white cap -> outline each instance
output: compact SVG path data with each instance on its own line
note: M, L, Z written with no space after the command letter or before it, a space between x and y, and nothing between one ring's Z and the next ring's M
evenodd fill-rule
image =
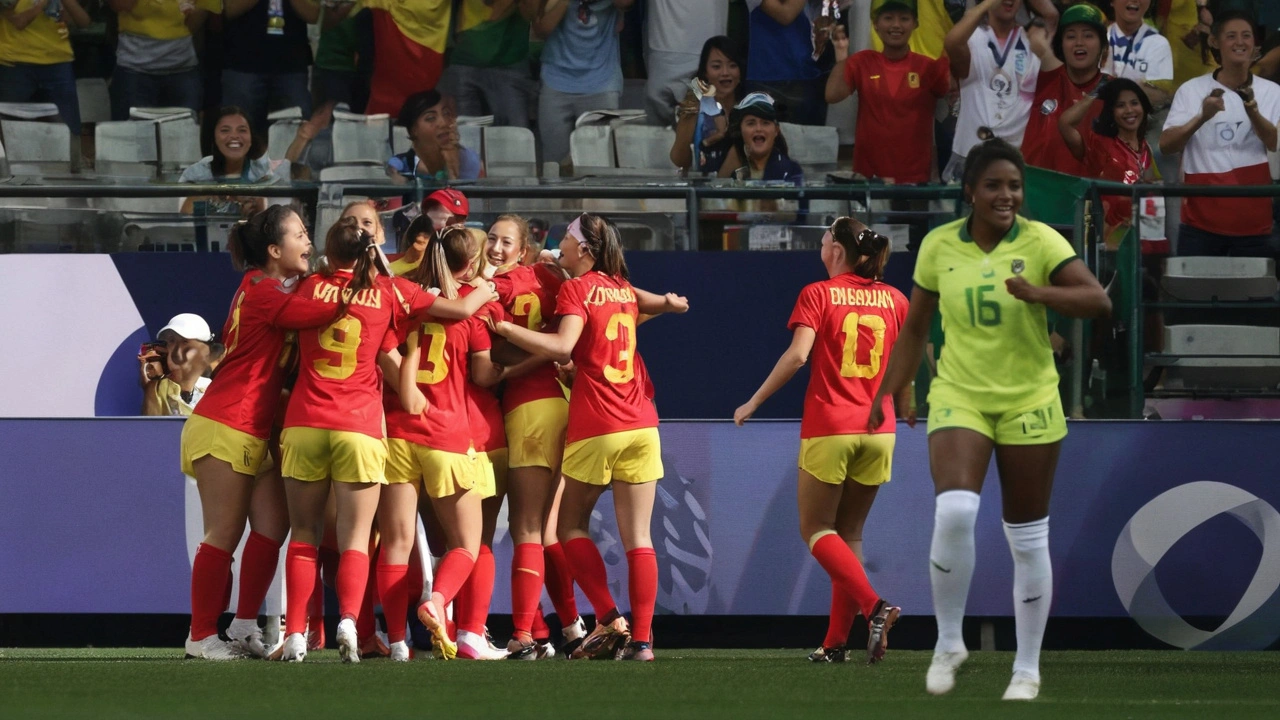
M183 313L173 317L165 327L161 329L157 335L158 339L167 331L171 331L181 338L199 340L205 342L211 341L213 336L209 326L205 320L197 314L189 313Z

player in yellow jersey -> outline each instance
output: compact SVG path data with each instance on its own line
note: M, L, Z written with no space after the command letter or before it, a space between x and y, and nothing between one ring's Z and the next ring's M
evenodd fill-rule
M873 407L868 427L876 428L882 418L881 399L903 388L917 373L934 312L940 312L946 340L929 394L929 452L936 493L935 523L930 554L932 593L939 635L926 683L929 693L942 695L954 688L955 672L968 655L960 632L974 566L974 530L982 484L994 451L1000 479L1005 534L1014 558L1014 600L1017 652L1005 699L1034 700L1040 687L1039 653L1052 595L1052 571L1048 546L1049 500L1061 442L1067 432L1047 328L1046 309L1071 317L1097 317L1109 314L1111 300L1066 239L1046 225L1017 216L1024 199L1024 163L1019 151L995 138L976 147L968 154L962 179L972 215L936 229L924 238L917 261L910 309Z

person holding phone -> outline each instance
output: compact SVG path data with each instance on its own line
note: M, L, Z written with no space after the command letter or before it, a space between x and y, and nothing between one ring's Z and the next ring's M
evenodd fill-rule
M223 346L212 342L213 336L207 323L198 314L182 313L172 318L157 335L158 342L143 343L138 357L141 369L140 381L144 392L141 414L147 416L189 416L211 381L209 376L224 352Z

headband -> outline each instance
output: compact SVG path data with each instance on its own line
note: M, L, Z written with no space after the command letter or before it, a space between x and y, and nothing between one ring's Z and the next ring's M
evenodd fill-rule
M580 245L586 245L587 241L583 233L581 225L582 216L580 216L570 223L565 233L574 237Z

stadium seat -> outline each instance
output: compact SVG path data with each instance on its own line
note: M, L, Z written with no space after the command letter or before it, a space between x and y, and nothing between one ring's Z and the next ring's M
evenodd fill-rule
M570 136L570 155L575 175L585 175L603 173L616 173L617 167L614 149L613 128L606 125L589 125L575 129Z
M392 153L397 155L408 151L413 147L406 128L397 125L392 127Z
M640 171L638 174L675 177L676 170L670 159L670 152L675 140L674 130L656 126L623 124L614 128L614 133L618 167Z
M333 130L334 162L338 164L384 164L391 155L391 120L386 116L358 116L345 114L341 117L335 116Z
M484 160L488 177L537 177L536 145L533 132L527 128L515 127L492 126L484 128L483 133Z
M1275 272L1275 260L1267 258L1220 257L1172 257L1167 260L1162 285L1164 292L1176 300L1189 302L1226 301L1244 301L1269 298L1275 296L1279 288Z
M99 123L95 126L95 169L97 175L115 177L150 178L155 176L158 159L157 137L154 123L150 121L131 120Z
M200 128L194 117L189 117L155 122L159 147L158 157L159 171L163 176L178 176L186 167L199 161L202 157L200 145Z
M478 154L483 155L482 150L482 126L476 125L459 125L458 128L460 144L464 147L473 150Z
M1210 356L1178 359L1166 368L1166 387L1172 381L1181 380L1186 389L1276 389L1280 384L1280 328L1237 325L1188 325L1169 325L1165 329L1165 352L1170 355ZM1241 355L1262 357L1232 357Z
M7 149L9 172L14 175L35 176L70 172L72 159L70 131L65 124L58 122L43 122L3 119L0 123L0 131Z
M299 119L288 119L274 121L268 128L268 156L274 160L284 158L289 147L292 143L299 127L303 121Z
M839 133L836 128L828 126L814 126L779 123L780 131L788 146L789 156L803 167L806 173L815 175L840 169L838 160L839 148Z
M107 81L102 78L81 78L76 81L77 94L81 119L82 123L92 123L105 122L111 120L111 107Z

